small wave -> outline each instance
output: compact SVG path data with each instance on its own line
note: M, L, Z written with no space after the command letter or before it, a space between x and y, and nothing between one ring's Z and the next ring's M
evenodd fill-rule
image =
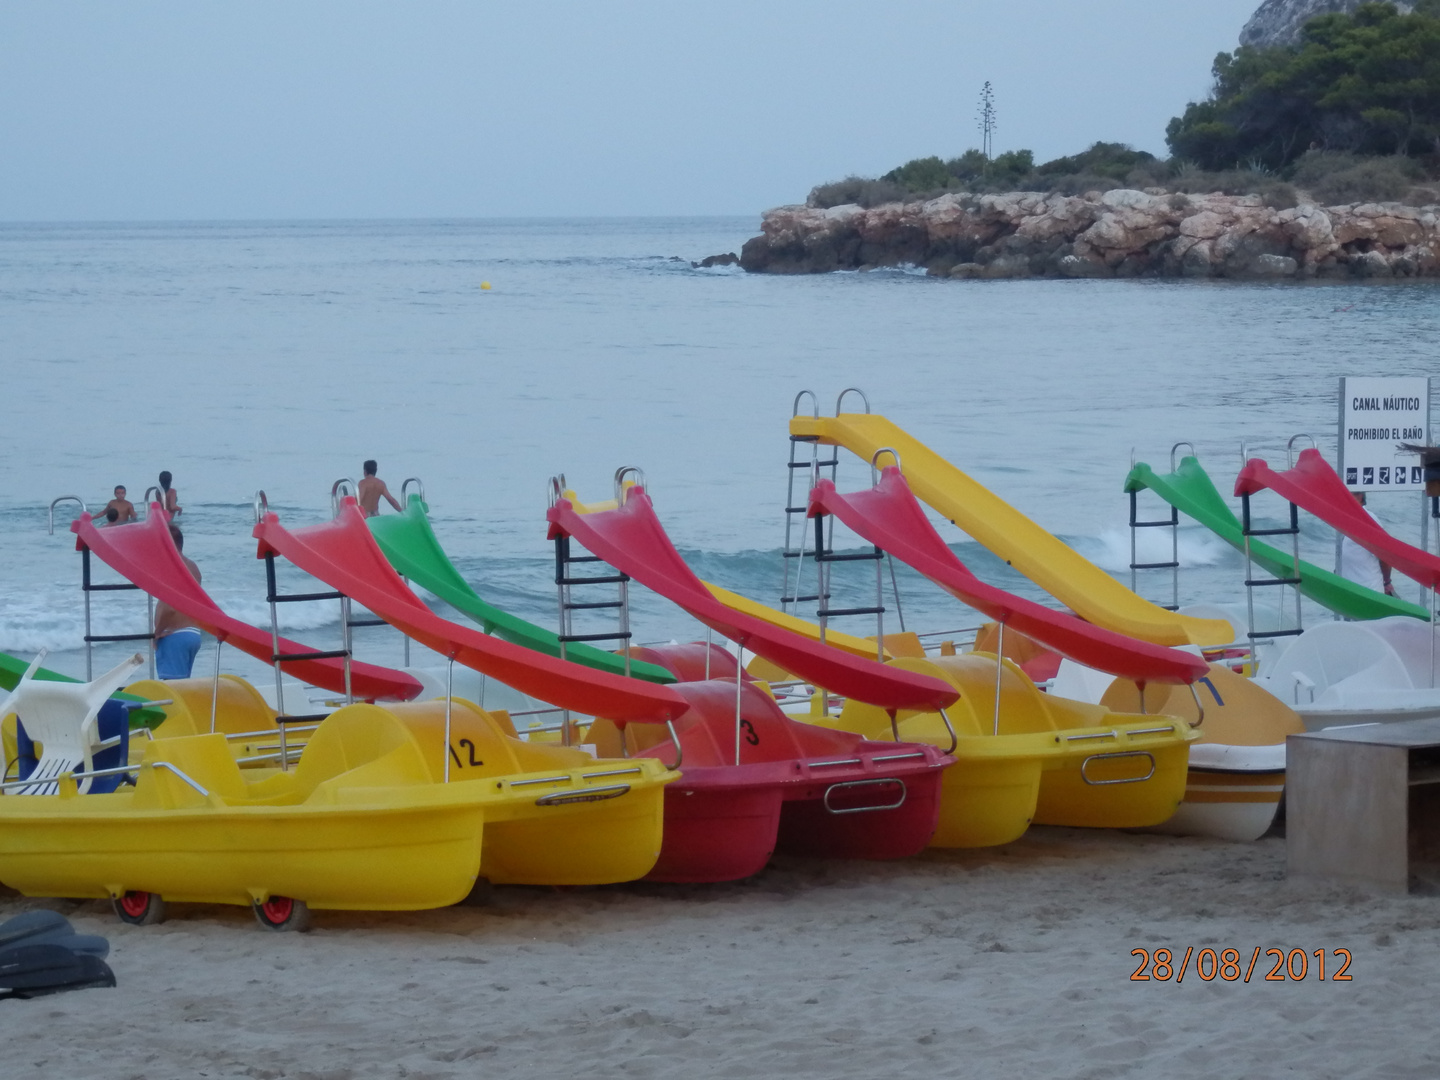
M1129 573L1131 558L1131 536L1129 528L1111 528L1101 533L1099 537L1068 537L1067 542L1078 552L1111 573ZM1178 538L1178 560L1183 568L1214 566L1226 562L1233 552L1222 540L1207 532L1181 528ZM1170 561L1172 557L1172 542L1168 530L1149 529L1137 531L1135 561L1145 563Z

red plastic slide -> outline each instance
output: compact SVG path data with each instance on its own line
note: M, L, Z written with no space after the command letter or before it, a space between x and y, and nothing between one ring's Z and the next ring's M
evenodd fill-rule
M548 511L551 538L567 534L614 567L668 599L717 632L797 676L833 692L886 709L942 709L955 701L959 694L948 682L886 666L876 661L855 657L729 608L717 600L683 560L664 531L643 488L630 487L620 508L581 514L564 498Z
M151 504L145 521L97 528L87 512L70 525L77 537L77 550L88 548L127 580L189 617L215 637L270 665L275 645L269 632L226 615L192 576L169 534L169 517L159 504ZM409 674L375 665L351 662L352 691L357 698L408 700L420 692L421 684ZM345 693L343 659L293 661L285 670L308 683L336 693ZM312 652L312 648L285 638L280 639L281 652Z
M445 620L434 613L410 590L379 549L354 498L345 497L333 522L288 531L273 512L267 513L252 533L259 542L259 556L275 553L353 599L406 634L435 651L533 697L564 708L621 722L636 721L663 722L679 717L689 707L684 698L667 687L596 670L550 656Z
M1281 473L1271 469L1263 459L1250 459L1238 475L1234 492L1237 496L1248 495L1267 488L1322 520L1387 564L1431 590L1440 584L1440 558L1391 536L1360 506L1339 476L1315 448L1307 448L1301 452L1295 466Z
M1209 666L1201 657L1131 638L1090 624L1075 616L1053 610L981 581L957 558L931 524L897 466L885 467L877 485L871 490L841 496L831 480L821 480L810 494L810 518L831 513L865 540L894 555L963 602L1027 636L1054 652L1093 668L1138 682L1190 683L1206 674Z

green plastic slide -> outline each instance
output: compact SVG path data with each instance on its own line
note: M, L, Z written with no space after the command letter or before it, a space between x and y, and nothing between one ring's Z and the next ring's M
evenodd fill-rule
M1128 493L1149 489L1178 510L1195 519L1237 550L1244 551L1245 541L1241 524L1194 456L1185 456L1174 472L1162 475L1155 473L1147 463L1136 463L1127 476L1124 489ZM1428 621L1428 612L1420 606L1367 588L1302 560L1300 564L1300 593L1345 618L1365 621L1399 614ZM1278 577L1291 577L1294 570L1294 562L1291 556L1252 537L1250 544L1252 559L1268 572Z
M561 653L558 635L486 603L463 579L439 543L427 519L427 507L418 494L410 494L404 513L372 517L368 521L372 534L389 561L396 570L479 623L486 633L557 658ZM565 657L577 663L614 674L625 674L625 658L578 641L566 644ZM674 683L674 676L658 665L632 660L629 675L655 683Z

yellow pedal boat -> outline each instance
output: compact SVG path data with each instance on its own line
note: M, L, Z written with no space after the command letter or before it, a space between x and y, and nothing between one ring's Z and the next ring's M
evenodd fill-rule
M79 794L73 773L61 777L60 794L0 796L0 881L28 895L112 898L121 917L134 922L157 921L153 906L166 900L253 905L261 922L279 928L310 908L398 910L445 906L465 898L480 877L497 883L594 884L638 879L650 871L661 849L663 785L679 776L656 760L596 760L581 750L522 742L505 720L458 699L452 703L450 746L446 749L444 700L387 707L359 703L339 709L317 725L292 768L241 767L223 731L161 737L145 742L133 785L111 794ZM186 687L168 683L180 705L167 723L188 715ZM209 726L210 683L204 684L204 721Z
M1170 716L1129 714L1045 694L1009 659L1003 664L997 734L995 707L996 671L994 654L972 653L928 658L896 657L891 665L944 679L960 691L960 699L946 711L956 734L955 763L944 773L940 822L931 847L980 847L1007 843L1020 837L1031 823L1094 827L1139 827L1160 824L1174 813L1185 793L1189 744L1200 736L1187 722ZM892 738L947 747L952 740L940 714L899 711L894 728L886 711L851 700L834 719L804 718L878 739Z

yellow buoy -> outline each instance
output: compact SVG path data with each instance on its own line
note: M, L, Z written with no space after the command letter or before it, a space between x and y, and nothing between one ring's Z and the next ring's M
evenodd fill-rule
M491 289L491 284L487 281L482 281L480 288L487 291Z

